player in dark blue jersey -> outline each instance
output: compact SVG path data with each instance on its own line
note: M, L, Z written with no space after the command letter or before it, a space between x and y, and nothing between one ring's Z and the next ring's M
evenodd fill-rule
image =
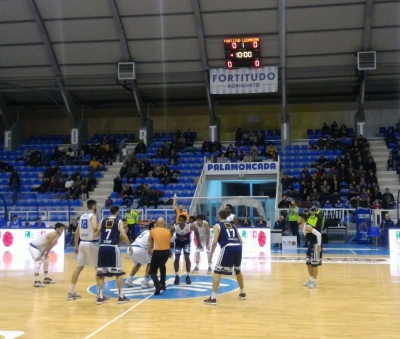
M320 255L322 250L321 246L322 244L322 236L320 232L319 232L310 225L306 223L307 217L306 215L302 213L299 216L297 221L300 228L304 235L305 241L308 248L307 251L306 262L309 275L309 281L305 282L303 285L311 289L317 288L317 281L316 281L318 274L318 266L322 264Z
M122 270L122 263L119 245L122 241L128 246L129 254L133 254L133 250L129 240L126 235L123 222L118 216L119 212L119 206L111 206L110 209L111 216L102 220L100 228L100 245L98 257L97 274L97 283L98 289L97 304L99 305L103 304L106 300L103 293L104 281L104 276L116 276L116 282L119 292L118 304L123 304L131 301L123 295L123 284L122 277L125 273Z
M220 210L218 216L219 222L214 227L214 238L210 256L212 257L217 246L218 243L221 248L220 254L215 266L212 290L212 295L203 302L208 305L217 305L217 301L216 298L221 276L221 274L228 275L232 275L234 270L236 274L236 278L240 288L239 298L242 300L246 300L246 294L244 288L243 276L241 272L242 248L242 239L235 225L227 220L227 212L224 210Z

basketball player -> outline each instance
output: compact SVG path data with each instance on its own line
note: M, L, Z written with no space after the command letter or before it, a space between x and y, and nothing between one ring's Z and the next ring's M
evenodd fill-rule
M298 223L301 231L303 232L307 246L308 245L306 262L308 270L309 276L310 276L309 281L305 282L303 285L311 289L316 288L317 284L316 280L318 275L318 266L322 264L320 260L321 246L322 237L321 233L314 228L310 225L306 223L307 215L303 213L301 213L298 218Z
M79 223L74 236L74 249L75 253L78 253L77 260L77 265L72 275L70 290L67 297L67 300L72 300L79 299L82 297L76 293L76 284L80 274L86 265L87 266L94 267L97 281L97 262L99 247L98 239L99 229L97 222L96 211L97 213L97 202L91 199L87 201L87 207L88 211L81 216L79 220ZM77 244L80 239L79 245Z
M126 274L122 270L122 263L119 245L120 241L125 243L128 247L129 256L133 254L133 250L128 237L125 232L123 221L118 217L119 211L119 206L111 206L110 209L111 216L107 218L102 219L100 229L100 244L98 256L97 273L97 284L98 288L97 305L104 304L106 300L103 293L104 283L104 276L115 276L119 294L118 304L123 304L131 301L123 295L123 286L122 275Z
M152 221L148 226L148 230L146 230L139 235L131 246L134 248L133 254L130 257L134 263L134 267L133 267L129 277L124 283L130 287L134 287L133 280L133 276L138 272L142 265L146 265L145 277L142 283L142 289L153 287L149 282L150 266L151 258L148 253L149 238L150 232L154 227L154 223Z
M217 305L217 299L216 301L217 292L220 282L221 275L232 275L234 270L236 274L236 278L240 288L239 298L242 300L246 300L246 294L244 288L243 276L241 272L242 248L242 239L235 225L227 221L227 212L224 210L220 210L218 214L218 222L214 227L214 238L211 250L211 259L218 243L221 249L220 254L214 269L214 273L212 290L212 294L208 299L204 300L204 304L213 306Z
M185 215L181 214L178 220L178 224L171 227L170 231L171 237L175 234L176 235L175 244L175 258L174 262L175 276L174 284L178 285L180 281L180 278L178 273L179 269L180 255L183 253L185 257L187 277L186 275L186 284L191 284L190 273L191 266L190 255L191 231L194 231L199 247L201 247L201 244L198 229L192 224L186 223L187 219Z
M184 215L186 218L187 221L189 218L189 214L185 211L183 210L184 206L183 205L179 205L179 207L176 202L177 198L177 196L178 195L174 194L173 201L173 208L175 212L176 216L175 224L179 223L179 217L180 215Z
M49 233L44 233L32 241L30 244L29 250L34 261L34 274L35 278L34 287L45 287L44 283L45 284L53 284L56 282L48 277L49 260L48 256L53 247L56 245L58 239L59 239L63 232L65 225L61 223L56 223L54 227L54 231ZM39 275L40 267L43 262L44 278L43 283L38 279Z
M238 227L239 223L237 216L233 214L233 208L231 204L226 204L225 208L226 214L227 212L227 217L226 219L227 221L232 223Z
M199 273L199 269L200 253L205 249L207 254L208 262L208 266L207 275L212 273L210 252L212 240L211 242L210 227L208 222L204 220L204 215L197 215L196 220L193 224L197 229L199 233L200 238L201 246L197 246L195 254L196 265L191 274L195 274Z

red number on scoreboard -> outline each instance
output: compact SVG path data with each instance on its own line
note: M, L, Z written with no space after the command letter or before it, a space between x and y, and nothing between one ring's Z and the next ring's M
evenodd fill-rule
M258 67L260 66L260 61L259 60L255 60L254 63L255 66Z
M232 44L232 49L236 49L237 48L237 44L238 43L234 42Z
M232 68L233 66L232 61L227 61L227 66L228 68Z
M253 48L257 48L258 46L258 42L254 41L256 42L253 42Z

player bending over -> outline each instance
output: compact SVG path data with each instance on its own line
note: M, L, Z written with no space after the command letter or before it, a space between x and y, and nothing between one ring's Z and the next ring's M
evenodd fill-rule
M134 267L133 267L129 277L124 283L130 287L134 287L133 278L137 272L138 272L142 265L146 265L145 277L142 283L142 289L153 287L149 282L150 266L151 258L148 253L149 238L150 232L154 227L154 222L151 222L148 226L148 230L146 230L140 234L132 244L133 253L130 257L134 263Z
M210 253L212 240L210 234L210 227L208 222L204 220L204 216L200 214L196 216L196 220L193 224L197 229L199 233L200 239L200 245L202 246L197 246L195 254L196 265L191 274L195 274L199 273L200 253L205 249L207 254L208 262L208 266L207 275L212 273L211 251Z
M305 282L303 285L311 289L316 288L317 286L318 266L323 264L320 259L321 247L322 236L320 232L319 232L310 225L306 223L307 218L306 214L303 213L299 215L297 222L300 228L304 235L307 248L307 253L306 262L308 270L309 276L309 281Z
M193 225L186 223L187 217L183 214L178 217L178 224L173 226L170 231L171 233L171 238L174 234L176 235L175 244L175 258L174 263L175 277L174 284L178 285L180 281L179 272L179 266L180 256L183 251L185 257L187 277L186 275L186 284L191 284L190 273L191 266L190 255L191 231L194 231L199 246L201 246L198 229Z

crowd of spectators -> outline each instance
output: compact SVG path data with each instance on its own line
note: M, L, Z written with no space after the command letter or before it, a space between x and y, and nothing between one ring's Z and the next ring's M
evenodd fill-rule
M334 160L330 160L323 155L320 156L315 163L310 164L310 167L315 169L311 175L309 166L305 166L301 172L299 178L289 176L285 174L281 180L283 194L291 200L295 200L301 207L308 207L316 205L322 208L355 208L359 207L382 208L389 209L395 207L394 196L386 189L384 194L381 193L376 173L376 165L370 152L366 138L361 135L353 137L351 143L334 143L329 136L325 139L323 139L324 143L317 144L318 149L340 149L342 155L338 155ZM335 134L342 132L345 136L345 125L337 130L334 124L329 128L324 122L325 131L332 130L332 126Z

